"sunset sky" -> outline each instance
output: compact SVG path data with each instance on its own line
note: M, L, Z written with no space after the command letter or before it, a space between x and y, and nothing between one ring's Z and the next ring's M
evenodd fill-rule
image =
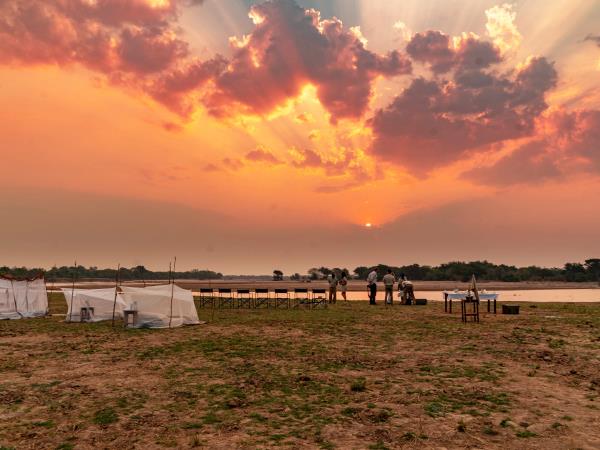
M497 263L555 266L600 255L600 2L587 0L520 0L510 3L485 0L204 0L0 0L0 190L0 265L48 266L73 264L108 266L141 264L162 270L176 254L180 269L207 268L227 273L303 272L315 265L346 267L374 264L434 264L454 260L487 259Z

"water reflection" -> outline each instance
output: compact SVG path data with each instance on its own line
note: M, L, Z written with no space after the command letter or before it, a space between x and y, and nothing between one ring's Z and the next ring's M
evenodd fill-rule
M569 303L578 302L600 302L600 289L545 289L543 290L510 290L494 291L500 293L498 301L503 302L565 302ZM443 301L443 295L442 291L415 291L416 298L425 298L431 301ZM356 301L361 300L368 300L367 293L360 291L348 291L347 296L348 300ZM378 292L378 300L383 302L383 293L380 289ZM201 295L195 291L192 293L196 296ZM342 300L338 291L338 301ZM293 292L289 295L293 296ZM396 292L395 298L398 296Z

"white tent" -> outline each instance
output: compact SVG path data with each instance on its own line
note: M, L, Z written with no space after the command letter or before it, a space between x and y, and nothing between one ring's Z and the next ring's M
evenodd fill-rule
M45 316L48 312L48 300L44 278L41 276L31 279L17 279L0 277L0 319L14 319Z
M90 308L90 314L89 321L96 322L106 320L111 320L113 316L113 305L115 309L115 318L122 318L125 304L120 293L117 293L116 304L115 303L115 288L97 289L79 289L63 288L62 290L66 300L68 309L66 317L66 321L77 322L81 322L81 308Z
M123 299L127 305L126 309L137 310L136 328L159 328L178 327L184 325L200 324L191 291L172 284L140 288L121 286Z

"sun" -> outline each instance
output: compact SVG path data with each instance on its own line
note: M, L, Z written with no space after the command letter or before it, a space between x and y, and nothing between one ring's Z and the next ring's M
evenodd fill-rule
M368 222L363 225L367 228L371 228L372 226L373 225L369 222Z

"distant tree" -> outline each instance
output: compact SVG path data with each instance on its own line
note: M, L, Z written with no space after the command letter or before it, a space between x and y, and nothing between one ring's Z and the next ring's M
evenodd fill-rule
M326 267L320 267L318 270L323 274L323 278L327 277L328 275L332 273L332 270Z
M301 280L301 275L298 273L294 273L294 274L290 276L290 280L297 281Z
M323 278L324 278L324 274L317 268L310 268L307 272L310 279L313 280L319 280Z
M564 267L566 281L575 281L573 282L582 281L586 281L586 270L583 264L577 263L567 263Z
M585 268L588 275L588 279L595 281L600 281L600 258L589 259L585 260Z
M360 279L366 279L368 274L370 270L368 267L364 266L358 266L360 267L356 267L353 272L357 275L355 276Z
M280 270L277 269L273 271L273 281L282 281L283 279L283 272Z

